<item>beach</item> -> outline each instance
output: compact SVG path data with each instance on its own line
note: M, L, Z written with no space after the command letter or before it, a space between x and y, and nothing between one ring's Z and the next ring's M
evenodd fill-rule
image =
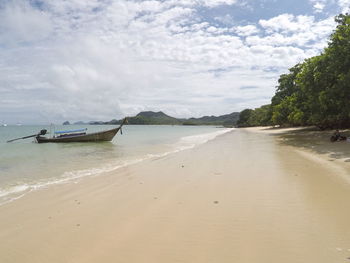
M0 206L0 262L8 263L27 262L58 262L126 262L130 263L147 262L187 262L287 263L312 262L323 263L350 262L350 212L349 208L350 192L349 176L350 168L347 156L347 144L331 144L327 139L328 134L308 131L313 136L311 142L304 144L305 131L252 128L248 129L235 129L196 147L152 158L95 176L90 176L67 183L48 186L32 192L18 199Z

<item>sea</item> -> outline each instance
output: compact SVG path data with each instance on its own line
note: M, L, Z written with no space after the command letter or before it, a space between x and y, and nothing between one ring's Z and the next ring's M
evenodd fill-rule
M71 143L55 143L39 144L32 138L7 143L8 140L38 133L42 129L47 129L50 137L55 131L88 128L87 133L95 132L114 128L110 125L73 125L61 126L30 125L14 126L0 126L0 205L16 200L33 191L49 187L56 184L71 183L89 176L97 176L152 158L157 158L195 147L231 130L226 128L210 126L142 125L127 125L123 127L122 132L117 134L111 142Z

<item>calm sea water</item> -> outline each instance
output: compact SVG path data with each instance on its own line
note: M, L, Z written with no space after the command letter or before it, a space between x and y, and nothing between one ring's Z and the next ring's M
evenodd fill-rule
M96 176L103 173L115 170L121 167L147 159L194 147L230 130L208 126L162 126L130 125L123 127L123 136L119 132L112 142L89 143L39 144L35 143L33 138L7 143L5 142L10 139L38 133L41 129L45 128L50 132L50 126L14 126L0 127L0 204L16 199L31 191L57 183L67 183L86 176ZM56 126L56 130L88 128L88 132L93 132L109 129L113 126L95 125L82 126L76 125Z

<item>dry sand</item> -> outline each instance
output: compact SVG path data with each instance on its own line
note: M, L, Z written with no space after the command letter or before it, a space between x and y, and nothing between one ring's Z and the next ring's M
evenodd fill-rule
M0 263L106 262L131 263L138 262L161 263L174 262L203 263L207 262L216 263L232 262L243 263L327 263L350 262L350 186L347 179L350 169L345 161L346 153L338 158L327 151L320 153L313 147L308 148L302 143L298 146L298 134L288 138L289 131L283 135L260 129L240 129L221 136L199 147L127 167L112 173L85 179L75 184L58 185L32 193L18 200L0 207ZM339 144L335 145L325 142L325 147L344 147Z

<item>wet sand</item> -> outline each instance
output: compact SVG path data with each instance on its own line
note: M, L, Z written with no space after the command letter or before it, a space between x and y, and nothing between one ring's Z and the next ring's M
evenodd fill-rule
M298 145L298 135L288 139L288 133L281 135L273 131L257 129L239 129L221 136L199 147L127 167L112 173L85 179L75 184L58 185L32 193L18 200L0 207L0 262L148 262L181 262L296 263L312 262L323 263L350 262L350 185L348 179L350 170L344 152L342 158L331 156L326 147L342 147L346 146L324 144L325 152L321 153L314 149Z

